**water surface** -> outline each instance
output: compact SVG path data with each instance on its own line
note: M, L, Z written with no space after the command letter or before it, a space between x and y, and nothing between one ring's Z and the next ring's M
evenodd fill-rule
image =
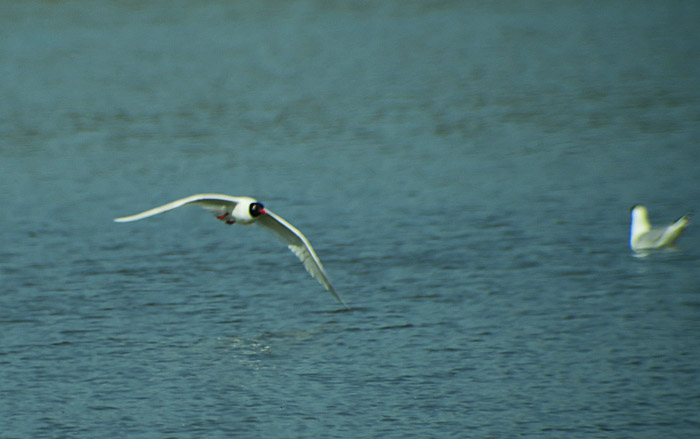
M700 432L700 294L698 270L700 236L692 223L677 250L634 259L627 248L629 206L648 204L652 221L665 223L698 208L700 109L699 7L684 3L615 1L592 6L569 1L491 4L417 1L388 4L316 1L131 3L74 1L5 3L1 8L0 197L0 414L4 437L174 438L197 437L567 437L692 438ZM304 270L292 254L257 228L226 227L198 209L184 209L136 223L116 224L113 220L199 191L254 196L301 229L313 243L337 289L353 309L346 313Z

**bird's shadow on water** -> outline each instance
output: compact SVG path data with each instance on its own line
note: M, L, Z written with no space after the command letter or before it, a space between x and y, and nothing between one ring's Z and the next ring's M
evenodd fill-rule
M245 340L288 341L297 341L306 339L312 337L316 334L326 334L334 332L342 332L346 330L345 319L335 318L322 319L323 321L319 322L317 317L313 317L316 323L309 325L309 329L278 328L278 329L263 330L259 335L233 335L221 336L224 338L229 338L239 340L247 339ZM333 309L325 309L307 310L298 313L310 316L326 316L330 317L337 316L348 316L359 313L366 313L370 308L351 306L347 308L341 306ZM296 325L304 325L309 321L307 320L296 322Z
M297 357L295 352L310 349L309 346L314 346L314 351L318 344L335 344L340 333L345 331L334 322L330 321L307 329L283 328L262 331L258 335L236 334L222 335L217 337L219 348L229 351L243 363L257 369L276 367L280 359Z

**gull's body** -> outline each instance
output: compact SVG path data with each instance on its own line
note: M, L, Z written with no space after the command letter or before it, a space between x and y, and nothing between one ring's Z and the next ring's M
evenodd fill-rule
M670 247L677 241L688 224L690 217L689 215L685 215L672 224L665 227L660 227L652 228L648 218L648 212L645 206L635 205L631 210L630 241L630 248L637 252Z
M191 204L195 204L211 212L220 220L230 225L236 223L245 225L258 224L275 234L303 263L307 271L341 303L347 308L347 306L337 293L329 281L326 271L311 245L304 235L297 229L285 220L264 207L255 199L248 197L236 197L219 194L196 194L131 216L116 218L115 222L126 222L139 220L183 206Z

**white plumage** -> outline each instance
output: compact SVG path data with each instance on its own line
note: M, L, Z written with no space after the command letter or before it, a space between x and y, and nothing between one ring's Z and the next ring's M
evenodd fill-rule
M688 224L691 215L687 214L668 226L652 228L648 218L648 212L646 207L641 205L634 205L631 210L630 241L630 248L637 252L655 249L670 247L677 241Z
M341 303L348 308L331 284L324 267L313 248L307 239L300 231L278 215L267 209L255 199L248 197L236 197L220 194L209 194L192 195L137 214L114 219L118 222L126 222L139 220L190 204L195 204L210 211L220 220L230 225L236 223L245 225L259 224L271 232L284 243L302 262L307 271Z

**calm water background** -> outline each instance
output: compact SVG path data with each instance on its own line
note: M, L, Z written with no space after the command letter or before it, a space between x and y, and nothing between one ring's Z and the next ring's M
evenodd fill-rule
M691 223L679 250L635 259L627 247L629 206L647 203L653 222L668 222L700 207L700 3L655 1L576 2L360 1L113 2L27 1L0 4L0 438L456 437L693 438L700 436L700 227ZM302 268L292 254L257 228L225 227L197 208L184 209L138 223L116 224L110 221L199 191L254 196L303 230L314 244L338 290L353 309L346 313Z

